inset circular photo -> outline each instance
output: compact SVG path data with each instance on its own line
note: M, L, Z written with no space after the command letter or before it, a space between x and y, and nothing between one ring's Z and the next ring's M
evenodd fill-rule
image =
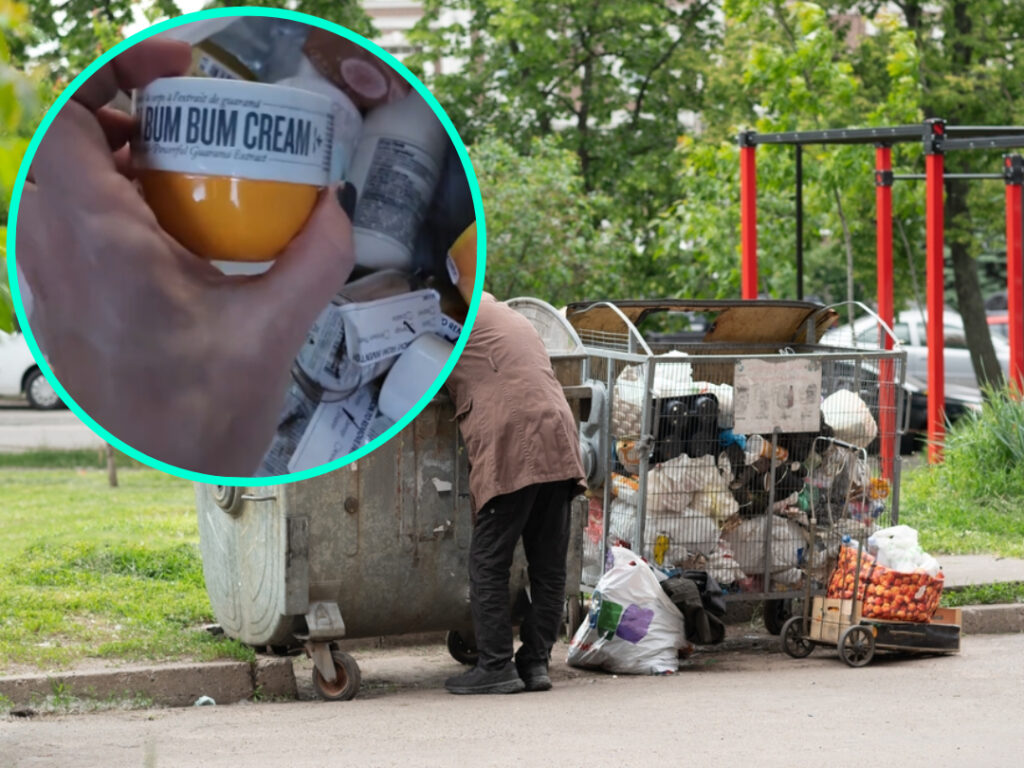
M466 343L483 279L483 213L477 184L463 144L440 104L399 61L350 30L295 12L249 8L189 14L131 37L84 70L47 113L26 154L11 207L9 273L19 320L40 367L68 406L103 438L147 464L184 477L227 485L280 483L320 474L364 455L403 428L437 393Z

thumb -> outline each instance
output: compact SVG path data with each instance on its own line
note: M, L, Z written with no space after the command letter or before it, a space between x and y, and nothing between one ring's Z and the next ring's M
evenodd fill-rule
M322 194L303 229L278 256L273 267L268 271L261 282L277 297L289 297L289 302L305 304L311 311L310 325L319 312L344 285L355 265L355 255L350 218L341 207L342 189L337 185L330 185Z

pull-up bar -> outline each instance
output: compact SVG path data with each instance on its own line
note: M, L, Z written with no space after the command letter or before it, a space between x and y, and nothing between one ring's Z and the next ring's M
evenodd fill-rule
M933 118L916 125L832 130L771 133L744 132L739 135L742 269L741 286L743 299L757 298L757 273L756 147L761 144L794 145L796 154L797 298L803 294L802 146L813 144L874 144L876 148L876 213L877 285L879 317L891 327L893 323L892 209L891 186L895 180L925 179L926 245L927 341L929 349L928 414L929 462L939 462L942 456L941 441L944 435L944 368L943 295L944 230L943 187L944 179L1004 179L1006 186L1007 277L1010 345L1010 381L1024 393L1024 268L1022 258L1024 161L1020 155L1004 155L1003 174L944 174L944 155L946 151L1024 148L1024 126L947 126L942 119ZM891 477L895 432L890 399L892 378L891 361L884 361L880 374L881 394L880 422L883 472ZM921 141L925 151L925 174L892 174L891 144ZM884 349L892 348L886 334L882 334ZM885 363L891 366L886 379Z

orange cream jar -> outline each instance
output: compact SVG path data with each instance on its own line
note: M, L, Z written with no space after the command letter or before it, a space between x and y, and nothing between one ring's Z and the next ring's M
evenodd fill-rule
M330 182L333 128L332 104L327 98L305 90L267 84L207 78L174 77L157 80L135 94L134 110L140 125L132 144L132 155L145 198L163 228L189 250L209 260L264 261L275 258L307 221L321 189Z

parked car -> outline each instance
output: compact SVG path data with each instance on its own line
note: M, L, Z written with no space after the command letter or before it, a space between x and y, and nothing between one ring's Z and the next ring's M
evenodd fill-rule
M959 387L965 390L979 390L964 332L962 319L957 311L946 308L943 315L944 335L944 364L946 388ZM907 354L906 378L922 389L927 389L928 367L928 351L924 316L916 309L901 311L894 320L893 333ZM849 324L836 327L826 332L821 341L826 344L875 348L879 346L878 322L871 316L864 316L855 320L852 329ZM997 333L992 333L992 339L996 354L1005 374L1009 368L1009 347L1007 339Z
M907 416L907 433L901 443L901 452L906 453L920 447L927 433L927 404L928 354L925 323L922 314L916 310L905 310L896 316L893 328L894 335L908 355L904 385L905 407L910 410ZM944 313L944 366L945 374L944 391L946 416L952 423L968 411L975 411L981 409L982 397L973 369L960 315L954 310L947 308ZM852 327L848 324L831 329L822 337L821 343L846 347L879 348L878 320L869 315L856 319ZM1004 373L1009 370L1009 346L1006 338L993 332L993 344Z
M40 370L28 347L23 335L19 332L9 333L0 330L0 397L18 397L25 396L32 407L39 409L55 409L63 406L62 401Z

